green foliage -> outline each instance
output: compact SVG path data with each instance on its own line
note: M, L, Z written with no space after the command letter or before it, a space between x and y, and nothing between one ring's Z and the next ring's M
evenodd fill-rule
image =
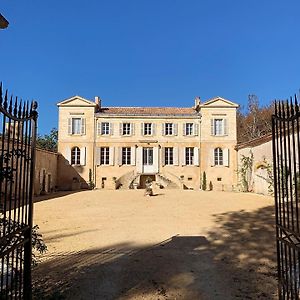
M242 187L242 191L247 192L251 191L252 174L253 170L253 163L254 157L252 151L250 151L250 157L242 155L241 161L241 165L238 171L237 171L240 176L241 185Z
M203 175L202 186L202 190L206 191L207 187L207 184L206 173L204 170Z
M271 164L267 161L265 157L264 156L263 163L260 167L261 168L266 170L267 172L267 177L262 176L260 175L256 175L259 177L263 179L269 184L268 187L268 191L270 195L273 195L274 193L274 183L273 168L272 164ZM284 177L286 177L285 174Z
M57 150L58 135L58 131L56 128L52 128L49 135L47 134L46 134L42 136L38 135L36 143L37 147L46 150L56 152Z
M213 189L213 185L211 180L209 183L209 190L212 191Z

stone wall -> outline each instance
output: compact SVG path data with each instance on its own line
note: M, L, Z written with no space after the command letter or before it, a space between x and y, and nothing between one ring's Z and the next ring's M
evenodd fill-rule
M40 149L36 149L36 159L35 172L34 191L34 195L47 194L53 192L57 189L57 181L58 159L58 154L56 153Z

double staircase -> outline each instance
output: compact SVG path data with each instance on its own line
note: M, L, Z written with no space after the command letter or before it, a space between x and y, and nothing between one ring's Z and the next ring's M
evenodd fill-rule
M143 176L147 174L135 173L134 170L123 175L118 179L117 180L117 189L131 189L138 188L140 185L140 176ZM179 179L174 174L174 180L172 180L165 174L157 173L159 174L155 174L155 180L157 185L162 188L171 189L178 189L181 187L181 183Z

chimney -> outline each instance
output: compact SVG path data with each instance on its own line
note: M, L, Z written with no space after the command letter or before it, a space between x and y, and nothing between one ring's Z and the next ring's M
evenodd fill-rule
M196 98L195 96L194 102L195 100L195 105L194 106L195 110L199 111L200 106L201 102L201 101L199 96L197 96Z
M95 96L95 102L97 105L100 110L101 108L101 100L99 96Z

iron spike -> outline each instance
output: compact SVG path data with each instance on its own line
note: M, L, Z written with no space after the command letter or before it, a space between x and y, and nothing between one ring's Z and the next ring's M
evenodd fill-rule
M294 116L295 112L294 113L294 108L293 99L291 95L290 100L290 106L291 116Z
M18 98L16 95L14 106L13 114L16 118L17 117L18 109Z
M4 98L3 108L6 110L7 110L8 100L8 90L6 90Z
M11 115L12 113L12 105L13 107L12 103L13 99L13 95L12 94L10 98L8 110Z
M286 102L286 106L287 118L291 117L290 116L290 110L289 101L287 98Z
M299 112L299 108L296 93L294 97L295 103L295 108L297 114Z

